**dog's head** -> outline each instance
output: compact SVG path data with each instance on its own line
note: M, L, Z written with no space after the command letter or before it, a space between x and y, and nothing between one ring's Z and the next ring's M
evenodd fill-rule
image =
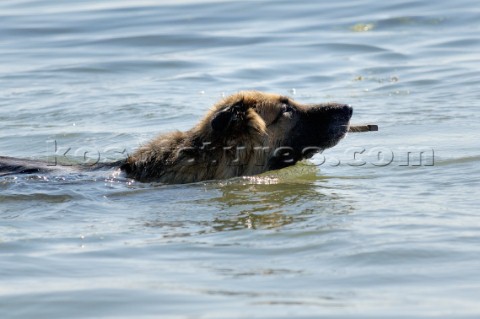
M304 105L284 96L253 91L236 93L217 103L197 128L217 144L227 146L241 146L252 150L260 148L267 151L257 153L263 153L266 169L276 169L295 164L299 160L310 157L317 153L335 145L344 137L348 129L349 121L352 115L352 108L348 105L332 103ZM255 156L251 156L252 160L259 160Z

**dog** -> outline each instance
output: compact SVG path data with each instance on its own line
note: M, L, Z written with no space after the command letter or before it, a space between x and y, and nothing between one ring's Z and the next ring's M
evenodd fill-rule
M256 175L271 170L280 169L291 165L337 144L347 133L352 111L351 106L335 103L303 105L285 96L255 91L246 91L234 94L218 102L196 126L185 132L175 132L161 135L142 146L128 158L120 168L126 173L127 177L146 182L155 181L166 183L188 183L206 180L219 180L242 176Z
M235 177L256 175L267 171L279 169L293 165L301 160L309 158L315 154L336 145L347 133L353 108L348 105L336 103L327 103L307 105L299 103L286 96L256 91L242 91L225 98L213 106L202 120L190 130L183 132L177 131L160 135L140 147L125 159L114 163L99 165L103 167L119 167L127 177L142 182L158 182L172 184L190 183L208 180L221 180ZM45 172L52 169L44 164L38 166L35 162L2 157L0 161L0 172L7 171L17 173Z

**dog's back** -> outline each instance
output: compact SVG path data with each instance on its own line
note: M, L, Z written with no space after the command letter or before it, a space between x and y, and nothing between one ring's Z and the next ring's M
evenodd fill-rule
M9 157L0 156L0 176L4 176L16 174L27 174L46 173L51 172L55 170L55 166L49 166L48 163L39 161L24 159L20 159Z
M0 156L0 177L19 174L47 174L56 172L61 173L83 172L101 169L107 169L119 167L126 161L123 160L107 163L100 163L92 165L56 165L48 162L37 160L22 159Z

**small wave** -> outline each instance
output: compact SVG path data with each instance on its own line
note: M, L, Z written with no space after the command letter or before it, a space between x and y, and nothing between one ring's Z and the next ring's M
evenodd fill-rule
M74 199L74 197L70 195L66 194L57 194L35 193L29 194L15 194L3 195L5 194L0 195L0 202L5 203L13 203L20 202L37 201L51 203L61 203L68 202Z
M465 164L469 163L480 162L480 155L478 156L468 156L456 158L436 159L435 160L435 166L445 166L459 164Z

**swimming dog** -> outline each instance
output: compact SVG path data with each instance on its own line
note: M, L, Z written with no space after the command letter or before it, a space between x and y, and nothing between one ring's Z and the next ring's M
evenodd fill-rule
M157 181L167 183L187 183L208 180L226 179L239 176L253 175L289 166L337 144L347 133L352 112L352 108L346 104L330 103L307 105L301 104L285 96L255 91L238 92L223 99L213 106L203 119L189 131L163 134L142 146L128 158L121 168L128 177L141 181Z
M213 106L202 120L190 130L183 132L177 131L160 135L140 147L125 159L109 164L96 165L88 169L107 167L119 167L127 177L143 182L180 183L189 183L207 180L218 180L241 176L249 176L293 165L302 159L311 158L314 154L336 145L347 133L353 109L348 105L336 103L302 104L286 96L255 91L242 91L225 98ZM20 173L43 173L58 169L36 161L0 157L0 175Z

